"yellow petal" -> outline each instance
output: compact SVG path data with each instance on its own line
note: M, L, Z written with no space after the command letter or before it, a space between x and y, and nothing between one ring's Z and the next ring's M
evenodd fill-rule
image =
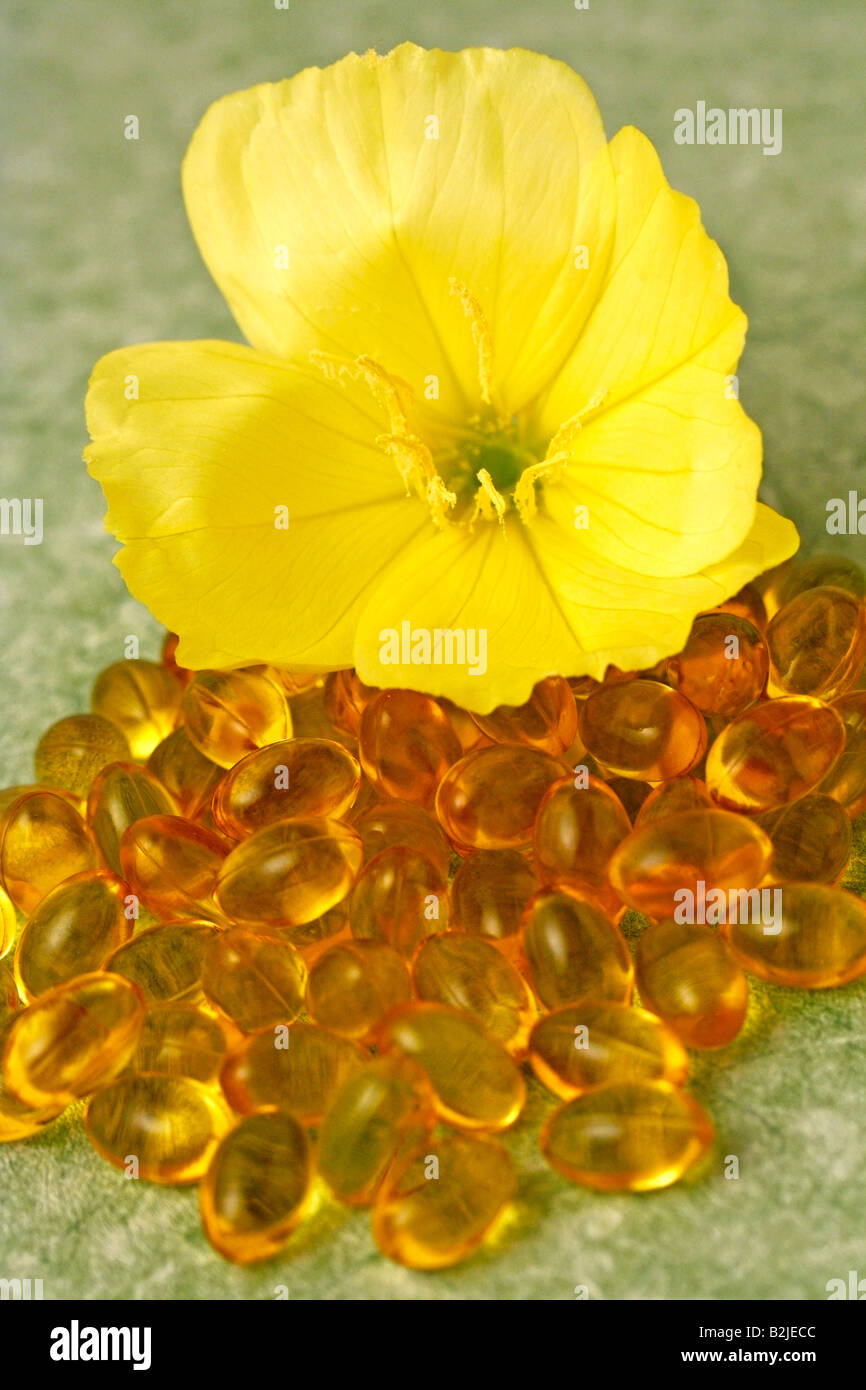
M481 405L477 344L454 280L475 299L494 345L493 379L508 415L536 394L564 360L592 307L605 269L613 229L613 178L603 127L594 99L582 79L560 62L521 50L425 51L407 42L384 57L350 55L334 65L226 97L209 108L192 141L182 170L188 215L203 256L249 341L266 352L298 357L315 348L351 357L366 353L408 381L419 399L438 378L437 414L460 420ZM575 266L579 246L589 247L589 268Z

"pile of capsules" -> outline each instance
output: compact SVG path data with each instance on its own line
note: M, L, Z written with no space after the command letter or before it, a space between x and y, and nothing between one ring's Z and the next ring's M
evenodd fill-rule
M853 563L819 558L782 567L696 620L684 650L648 672L540 681L527 704L477 715L411 690L367 688L351 670L302 676L267 667L191 672L178 667L170 633L160 662L120 660L97 677L90 712L61 720L46 731L35 753L36 783L0 793L0 1141L28 1138L82 1098L86 1133L97 1152L131 1178L199 1186L202 1226L216 1251L242 1264L277 1253L326 1186L339 1202L372 1208L372 1235L385 1256L419 1270L445 1267L470 1254L497 1225L517 1190L512 1157L496 1136L519 1120L526 1098L525 1063L556 1101L540 1135L544 1158L566 1178L599 1190L647 1190L671 1184L710 1150L712 1121L686 1089L689 1049L724 1048L744 1025L749 974L784 986L837 987L866 972L866 905L838 885L852 850L851 819L866 808L866 581ZM627 907L643 915L634 958L619 925ZM770 922L759 910L765 894L781 904Z

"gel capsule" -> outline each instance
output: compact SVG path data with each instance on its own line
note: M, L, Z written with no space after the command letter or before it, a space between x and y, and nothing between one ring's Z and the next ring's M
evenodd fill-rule
M610 880L624 902L653 918L679 915L678 909L689 900L683 894L691 894L692 902L714 890L751 889L760 883L769 868L773 847L766 833L755 822L723 810L685 811L635 828L614 853L610 865Z
M364 709L371 699L379 693L378 689L364 684L352 668L330 673L326 679L324 687L324 703L329 716L338 728L357 738L360 730L360 724Z
M832 797L821 794L810 794L791 804L755 818L771 839L773 847L773 857L770 874L774 884L796 881L817 881L834 883L842 876L849 859L852 843L852 826L845 809Z
M714 741L707 755L705 780L710 794L718 805L733 811L756 813L775 809L817 787L835 763L845 745L845 725L839 712L810 697L787 697L757 705L728 724Z
M19 993L13 969L9 962L0 962L0 1031L24 1005Z
M664 783L652 790L639 809L634 821L635 830L679 812L715 808L715 804L710 796L703 780L693 776L683 776Z
M816 555L807 561L795 562L781 578L778 588L778 607L783 606L806 591L819 587L829 587L843 590L858 598L863 598L866 593L866 575L861 567L851 560L839 555Z
M659 781L687 773L699 762L706 748L706 727L701 713L682 695L659 682L640 679L603 685L582 703L579 714L579 731L587 749L609 772L646 781Z
M98 868L96 851L80 813L64 797L51 792L37 790L26 793L9 807L0 822L0 879L10 899L23 912L30 913L44 896L67 877Z
M134 821L123 834L120 844L120 859L123 876L132 890L155 916L219 917L213 897L217 878L226 857L226 845L217 835L179 816L158 815Z
M126 917L126 885L104 870L76 876L62 883L43 898L23 928L16 948L15 969L20 989L26 999L31 1000L73 976L97 970L111 953L132 935L133 921Z
M608 865L614 851L631 830L631 823L623 805L613 791L598 779L590 777L585 785L575 786L575 779L568 777L553 785L541 802L534 828L533 862L540 883L567 887L591 899L610 915L615 915L620 905L608 879Z
M91 707L95 714L101 715L124 732L135 759L145 760L161 740L173 730L179 718L183 686L164 665L144 660L121 660L104 669L96 679L91 696ZM110 761L122 761L128 755L118 754Z
M66 1105L112 1080L127 1064L135 1048L144 1018L144 1005L140 991L131 982L116 975L98 972L77 976L45 994L27 1008L17 1014L7 1033L2 1058L2 1073L10 1094L33 1108Z
M538 889L539 884L526 857L517 850L488 850L472 855L461 864L451 885L452 923L455 928L472 935L494 941L510 956L518 944L521 920L528 901Z
M434 1003L413 1003L394 1010L383 1023L379 1036L379 1044L384 1051L396 1050L413 1059L424 1071L433 1089L437 1113L447 1122L467 1129L502 1130L514 1123L525 1104L526 1090L521 1073L501 1043L491 1035L477 1019L456 1009Z
M314 1021L342 1035L360 1040L368 1038L392 1008L409 1000L411 993L409 970L404 958L385 942L369 939L349 941L336 945L319 955L310 970L306 1001L308 1013Z
M207 758L190 742L183 728L174 731L156 747L148 759L147 768L159 781L174 800L180 813L191 820L196 820L210 807L214 793L223 775L223 769Z
M87 1134L97 1153L128 1176L163 1184L192 1184L204 1175L216 1145L231 1125L231 1114L219 1094L189 1077L146 1074L117 1080L98 1091L89 1102L84 1120Z
M269 1258L281 1249L303 1217L312 1182L313 1166L310 1144L304 1129L292 1115L276 1110L248 1116L223 1137L212 1157L198 1194L204 1231L214 1249L231 1261L246 1266Z
M112 953L104 963L105 968L132 981L148 1001L180 1001L200 1002L203 997L202 977L206 952L219 931L210 923L177 921L158 925L142 931Z
M366 776L381 795L398 798L423 805L432 806L437 787L450 766L462 755L460 743L446 715L431 697L415 692L397 689L380 691L364 708L359 731L359 756Z
M302 1010L307 976L306 966L298 951L287 941L243 928L219 932L211 938L203 961L202 982L206 997L246 1033L279 1022L292 1022Z
M819 790L837 800L852 818L866 810L866 691L857 690L846 693L833 701L831 708L841 716L845 725L846 741L845 746L837 761L820 784Z
M360 768L355 758L338 743L322 739L294 739L271 744L246 756L225 775L214 796L213 813L216 824L227 833L239 839L279 820L315 817L331 817L338 819L351 808L360 788Z
M349 1205L363 1206L371 1203L390 1165L399 1154L421 1143L432 1132L436 1119L431 1088L422 1070L408 1058L394 1054L376 1058L347 1079L334 1098L321 1126L319 1169L335 1196Z
M344 1081L364 1065L369 1055L355 1043L320 1026L308 1022L268 1027L250 1035L226 1060L221 1073L221 1083L229 1103L238 1113L250 1113L271 1105L289 1110L305 1125L318 1125Z
M553 755L560 755L572 746L577 730L577 707L568 682L561 677L549 677L536 684L528 701L524 705L514 706L502 705L486 715L471 715L480 730L496 743L522 743L538 748Z
M325 913L309 922L296 927L279 929L280 938L289 941L302 956L308 967L325 951L337 944L351 940L351 934L348 907L348 901L345 899Z
M539 999L549 1010L582 999L628 1003L632 993L633 971L628 949L620 931L595 905L566 892L541 891L531 899L525 911L522 929L522 950L527 977Z
M183 693L182 709L185 729L190 740L204 756L227 770L245 755L268 744L290 737L293 730L288 702L283 690L265 676L254 672L238 670L216 671L198 671Z
M423 938L447 928L449 920L449 905L447 884L437 868L423 855L403 846L394 846L380 852L364 868L358 877L350 899L350 917L353 936L359 939L374 939L386 942L401 954L410 956Z
M690 1096L666 1081L617 1082L591 1089L556 1110L542 1131L541 1146L546 1160L569 1180L603 1191L644 1191L666 1187L677 1180L708 1151L713 1141L713 1126L708 1116Z
M642 1002L662 1019L689 1048L712 1049L725 1046L738 1034L745 1020L748 1004L748 988L745 976L718 933L705 926L665 920L648 927L638 942L635 961L636 983Z
M255 832L229 854L221 868L216 891L217 904L230 920L249 925L299 926L321 916L343 899L350 889L362 862L361 838L342 822L321 817L279 822Z
M698 709L705 713L734 717L754 703L760 696L766 684L769 666L767 647L759 631L746 619L727 613L701 615L695 621L682 652L666 661L666 674L670 683Z
M747 584L730 598L715 607L711 612L718 612L731 614L745 619L749 622L761 633L765 630L767 623L767 611L759 589L753 584Z
M813 989L828 988L844 984L866 973L866 903L851 893L819 883L786 884L781 891L781 920L772 934L765 932L760 922L726 923L723 931L737 959L750 974L783 985Z
M120 851L120 839L127 828L137 820L156 815L176 815L178 808L173 798L152 773L134 763L115 762L103 768L91 785L87 803L87 822L105 863L116 874L121 874Z
M820 587L808 589L786 603L773 618L767 629L767 642L770 658L770 693L813 696L828 700L840 695L855 682L866 660L866 608L859 598L841 589Z
M522 1055L536 1012L531 995L520 973L493 944L481 938L461 932L450 931L430 937L419 946L412 963L412 979L418 999L449 1005L472 1015L514 1055Z
M563 776L563 764L550 755L530 746L501 744L476 750L464 756L452 766L440 783L436 798L436 813L447 835L461 852L485 849L518 849L530 846L535 818L541 801L550 787Z
M107 764L130 757L130 749L123 732L107 719L97 714L81 714L67 717L52 725L42 736L37 746L34 759L35 774L38 782L67 789L80 798L86 797L95 777Z
M563 1099L569 1099L595 1086L607 1083L644 1080L666 1080L675 1085L683 1085L688 1073L688 1057L677 1036L656 1017L643 1009L612 1003L585 1001L556 1009L538 1021L532 1031L529 1043L529 1060L538 1079L551 1091Z
M15 908L4 888L0 885L0 959L12 948L17 929L17 921Z
M185 1076L209 1085L217 1085L220 1070L227 1055L229 1043L225 1029L217 1018L191 1003L171 1001L148 1005L140 1035L128 1069L135 1074L145 1073L172 1076Z
M293 736L305 738L319 738L338 743L357 756L357 739L355 735L347 732L333 720L326 700L327 684L324 689L317 686L296 694L289 699Z
M437 822L421 807L409 802L396 800L373 804L352 818L353 829L360 835L364 849L365 862L370 860L383 849L401 845L426 856L445 878L448 874L451 860L451 847Z
M42 1107L34 1107L27 1105L10 1093L0 1070L0 1143L15 1142L29 1137L39 1132L62 1112L65 1106L57 1103ZM0 1057L2 1057L6 1037L11 1021L11 1016L4 1021L2 1014L2 997L0 997ZM0 990L4 989L4 967L0 964Z
M496 1140L452 1132L422 1146L412 1155L392 1166L383 1183L374 1206L372 1229L376 1243L387 1258L414 1269L427 1270L445 1268L466 1258L480 1245L514 1195L516 1183L512 1160L506 1149Z

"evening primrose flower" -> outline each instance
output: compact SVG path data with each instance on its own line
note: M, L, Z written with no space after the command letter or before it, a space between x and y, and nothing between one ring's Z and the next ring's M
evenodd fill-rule
M268 663L304 672L355 666L365 683L418 688L481 711L526 700L535 681L552 673L602 675L608 665L642 669L683 646L693 618L795 551L793 525L758 502L761 433L741 408L732 378L744 341L746 317L729 299L726 264L692 201L669 187L650 141L631 127L607 141L594 99L581 78L559 62L522 50L427 51L406 43L384 57L371 53L226 97L208 109L182 167L186 207L199 248L251 347L212 341L149 344L114 351L97 363L88 393L89 466L108 499L107 527L124 545L116 560L132 593L180 637L178 660L193 668Z

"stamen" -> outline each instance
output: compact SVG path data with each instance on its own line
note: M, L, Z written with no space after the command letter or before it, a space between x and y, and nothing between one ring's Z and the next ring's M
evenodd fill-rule
M476 475L480 485L475 494L473 512L469 523L471 528L476 519L489 520L497 520L504 529L504 518L507 506L506 500L496 488L489 470L481 468Z
M541 482L555 483L560 480L568 465L574 440L583 427L584 418L600 406L609 393L606 388L595 393L584 407L561 425L551 440L544 460L533 464L524 469L514 491L515 506L523 522L528 523L537 513L535 485Z
M491 407L494 403L493 368L493 343L491 329L479 302L463 282L451 277L449 281L450 292L459 298L465 314L470 322L472 334L478 357L478 372L482 401Z

